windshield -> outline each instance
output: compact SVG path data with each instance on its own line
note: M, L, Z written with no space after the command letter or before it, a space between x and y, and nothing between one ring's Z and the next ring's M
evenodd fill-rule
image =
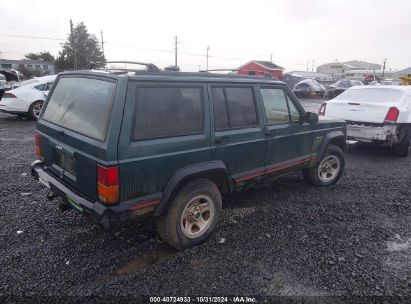
M396 89L386 88L367 88L365 89L349 89L344 92L335 98L335 100L342 100L364 102L390 102L388 101L394 102L400 100L405 93L404 91Z
M46 106L42 119L46 120L68 129L92 138L103 141L105 137L107 125L116 84L113 82L89 78L73 77L66 77L59 80Z

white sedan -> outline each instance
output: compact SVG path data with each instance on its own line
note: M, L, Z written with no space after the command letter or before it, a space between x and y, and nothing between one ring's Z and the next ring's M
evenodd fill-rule
M411 135L411 86L359 86L350 88L335 98L322 104L318 114L324 118L334 118L346 120L347 124L347 139L378 144L391 147L395 155L404 157L408 155L410 149Z
M5 92L0 100L0 112L18 115L27 115L31 118L37 120L40 114L43 104L47 97L49 91L57 75L52 75L50 76L44 76L21 82L20 87Z

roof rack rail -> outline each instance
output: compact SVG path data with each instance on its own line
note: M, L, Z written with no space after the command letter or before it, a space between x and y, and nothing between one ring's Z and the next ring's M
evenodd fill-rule
M147 71L152 72L156 72L160 71L160 68L159 68L155 65L151 63L146 63L134 61L106 61L104 62L97 62L93 64L93 66L102 68L105 70L125 71L129 71L133 72L140 71L137 69L117 68L106 68L106 64L120 64L118 63L125 64L134 64L146 66Z
M235 69L210 69L206 70L201 70L198 72L210 72L227 71L233 72L238 71L236 72L241 71L248 72L248 75L251 76L258 76L257 73L261 74L266 78L273 78L271 74L267 72L260 71L254 70L253 70ZM253 73L255 74L250 74L250 72Z

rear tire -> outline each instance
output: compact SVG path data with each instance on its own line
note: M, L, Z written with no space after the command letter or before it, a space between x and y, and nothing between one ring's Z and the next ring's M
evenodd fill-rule
M214 183L207 179L202 178L190 181L183 185L171 203L166 213L157 220L157 231L164 242L179 250L198 245L206 241L216 226L222 207L222 200L220 192L218 188Z
M44 103L44 101L36 101L31 104L31 105L28 112L29 117L33 120L38 120L40 114Z
M341 148L333 144L329 144L322 158L315 167L306 169L302 171L304 178L309 184L316 186L330 186L336 183L341 177L343 173L345 165L345 161L344 154Z

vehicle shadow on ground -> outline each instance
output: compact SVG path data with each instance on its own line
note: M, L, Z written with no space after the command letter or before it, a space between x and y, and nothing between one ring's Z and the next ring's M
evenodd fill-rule
M0 120L7 121L33 121L26 115L14 115L10 114L0 113Z
M374 144L357 142L358 143L348 144L347 146L346 153L351 155L372 157L374 161L375 160L379 158L383 161L383 160L392 159L402 159L399 157L394 155L392 152L390 147L386 147L375 145Z

